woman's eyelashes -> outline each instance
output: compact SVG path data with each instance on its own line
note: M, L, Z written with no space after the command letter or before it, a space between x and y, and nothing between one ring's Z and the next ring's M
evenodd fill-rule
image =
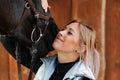
M71 31L67 31L68 36L69 35L73 35Z
M68 35L73 35L72 31L74 31L70 28L65 27L59 30L61 31L65 31L67 34Z

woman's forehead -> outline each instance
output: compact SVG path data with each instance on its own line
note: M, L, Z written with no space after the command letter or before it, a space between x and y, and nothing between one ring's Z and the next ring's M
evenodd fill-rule
M68 25L67 24L66 28L74 29L78 29L79 27L79 23L72 23Z

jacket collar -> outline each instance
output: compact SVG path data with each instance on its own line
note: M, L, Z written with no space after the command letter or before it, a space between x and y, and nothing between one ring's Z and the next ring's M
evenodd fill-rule
M56 56L53 56L53 57L41 59L43 62L42 66L40 67L36 75L34 80L49 80L49 79L53 73L55 69L56 65L56 61L54 60L56 60ZM92 72L91 71L89 67L88 69L87 65L86 67L84 61L79 61L76 63L75 64L66 74L63 79L64 80L68 78L72 79L73 77L81 75L79 76L83 76L82 75L91 79L95 80L95 79Z
M92 72L91 71L86 65L85 67L84 61L78 61L66 74L63 79L64 80L68 78L72 79L73 77L80 76L84 76L91 79L95 80L95 79Z

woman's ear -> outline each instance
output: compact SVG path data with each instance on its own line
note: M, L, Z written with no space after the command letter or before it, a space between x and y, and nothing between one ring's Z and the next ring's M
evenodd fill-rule
M84 44L80 46L80 52L83 53L86 51L86 44L85 46Z

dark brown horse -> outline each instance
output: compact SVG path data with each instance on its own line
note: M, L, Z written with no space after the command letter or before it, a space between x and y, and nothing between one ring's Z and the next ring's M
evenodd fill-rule
M58 32L58 29L53 19L50 14L50 11L46 12L43 9L41 5L41 1L39 0L0 0L0 40L4 47L5 47L7 51L9 51L12 56L18 60L18 62L29 68L30 68L31 64L34 63L35 68L31 70L35 72L36 72L41 63L39 60L40 57L44 57L49 51L53 50L52 45L53 41L55 37ZM35 60L36 61L31 61L31 60ZM18 53L20 54L15 54Z

